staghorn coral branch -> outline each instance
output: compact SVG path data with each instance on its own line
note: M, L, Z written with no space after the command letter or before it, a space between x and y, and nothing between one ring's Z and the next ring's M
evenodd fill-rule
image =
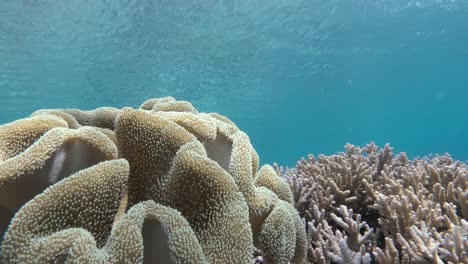
M371 258L372 263L468 263L466 254L468 244L466 226L466 219L468 212L468 167L466 163L455 161L448 155L409 159L405 153L393 154L393 150L387 143L382 150L372 142L361 149L348 143L345 147L345 152L330 156L319 155L317 160L312 154L306 159L301 159L294 168L280 169L281 173L287 180L293 193L296 207L307 223L308 259L309 263L325 263L346 261L350 262Z

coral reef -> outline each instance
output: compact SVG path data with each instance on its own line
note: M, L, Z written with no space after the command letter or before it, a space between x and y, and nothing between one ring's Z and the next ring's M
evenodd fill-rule
M275 164L276 171L288 181L293 194L294 204L306 224L308 245L307 258L308 263L468 263L468 164L453 160L449 155L409 159L404 152L394 156L392 149L388 144L381 150L373 142L361 148L346 144L346 152L330 156L319 155L318 159L311 155L306 159L300 160L295 168L285 169Z
M395 156L390 145L380 148L373 143L361 148L348 144L345 152L330 156L310 157L300 160L293 169L259 164L259 157L246 134L227 118L215 113L200 113L191 103L166 97L147 100L137 109L104 107L89 111L74 109L45 109L34 112L30 117L0 126L0 263L285 263L468 263L468 164L453 160L449 155L409 159L403 152Z
M36 111L31 117L0 126L0 262L11 263L208 263L254 263L256 255L266 263L304 263L306 256L307 239L304 226L294 204L293 196L287 183L279 177L270 165L259 166L259 158L246 134L227 118L215 113L200 113L188 102L178 101L171 97L146 100L139 109L126 108L120 109L105 107L90 111L74 109L48 109Z

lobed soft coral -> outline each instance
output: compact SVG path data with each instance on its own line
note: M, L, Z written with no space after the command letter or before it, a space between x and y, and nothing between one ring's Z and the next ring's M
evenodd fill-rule
M311 154L307 160L301 159L294 169L285 169L275 166L276 171L288 180L293 194L295 206L306 223L308 240L308 263L468 263L468 164L453 160L449 155L410 159L403 153L394 156L392 149L388 144L381 150L373 143L361 148L346 144L346 152L330 156L321 156L317 159Z
M45 263L56 262L81 263L254 263L254 252L262 255L267 263L303 263L306 256L306 238L305 229L293 204L293 196L285 182L267 165L259 169L259 158L246 135L232 121L220 115L199 113L189 102L177 101L171 97L147 100L139 109L100 108L92 111L69 109L38 110L29 118L0 126L0 228L1 234L0 261L8 263Z
M128 173L128 162L122 159L102 162L89 168L82 170L52 186L24 205L14 218L4 238L2 246L2 253L5 260L11 263L46 263L52 260L63 258L78 262L85 260L93 260L98 254L91 254L95 247L103 247L110 233L115 216L119 207L120 201L124 196Z
M117 149L115 145L108 137L89 127L83 127L75 130L66 128L66 123L52 116L39 116L34 118L22 120L3 126L0 130L0 144L4 150L2 151L4 160L0 160L0 211L0 238L2 237L11 219L20 207L50 186L78 171L103 161L117 158Z

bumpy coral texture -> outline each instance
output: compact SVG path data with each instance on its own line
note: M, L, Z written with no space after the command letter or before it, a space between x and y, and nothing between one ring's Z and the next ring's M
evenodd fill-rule
M267 263L303 263L306 257L307 240L304 226L294 206L293 196L286 182L278 176L272 167L267 165L259 168L259 158L246 135L231 121L222 115L199 113L189 102L177 101L171 97L147 100L139 109L100 108L90 111L71 109L49 109L37 111L27 118L0 127L0 238L0 262L13 263L45 263L56 262L79 263L254 263L254 254L260 254Z
M404 152L393 156L392 148L387 144L382 150L373 143L361 148L346 144L346 152L336 155L315 157L310 155L308 159L301 159L295 168L284 170L276 165L276 170L287 179L293 192L295 206L307 223L308 249L308 263L468 263L468 164L454 160L448 155L413 159L409 160Z
M67 123L53 116L38 116L28 119L20 120L0 127L0 144L3 148L2 155L4 159L0 161L0 237L1 239L11 219L21 206L48 187L78 171L103 161L117 158L117 149L114 143L103 134L89 127L82 127L76 130L67 128Z
M197 120L192 122L181 122L180 114L176 112L170 114L157 112L154 106L149 112L125 109L116 122L116 132L122 157L128 159L133 166L130 173L129 188L129 205L150 199L180 210L194 228L195 233L200 233L200 242L210 262L220 261L218 252L223 252L222 260L244 263L248 263L252 249L251 240L257 241L260 234L256 229L268 225L267 218L275 206L282 206L283 201L272 191L265 188L264 193L257 193L253 176L258 167L258 157L252 147L247 136L236 127L224 121L204 115L197 119L193 116L184 120ZM263 231L275 236L278 245L288 244L293 246L286 248L278 248L270 249L265 246L273 245L274 241L254 244L264 251L266 257L270 256L267 252L274 252L270 259L271 263L285 263L289 261L301 263L305 257L305 235L304 228L296 225L283 229L283 225L300 221L297 212L290 212L280 223L280 227L272 227ZM191 216L201 205L186 195L192 192L198 193L197 197L204 197L203 208L210 207L210 217ZM210 175L217 175L213 180L226 179L221 188L213 184L208 189L200 179L210 179ZM230 198L220 195L228 190L240 192ZM214 239L210 235L212 226L216 227L218 238ZM179 158L185 157L178 167L178 159L173 158L179 149ZM278 184L286 184L271 170ZM183 182L173 183L178 179L179 175L184 175ZM228 243L222 244L213 241L234 241L232 245ZM248 225L249 229L243 229L239 234L239 227ZM218 216L219 208L224 208L222 214ZM205 201L219 201L212 205ZM238 249L242 245L251 249ZM228 227L235 222L238 227ZM237 249L237 253L230 255L230 253ZM194 115L191 111L185 115ZM263 199L263 203L257 200ZM288 237L291 233L294 237ZM190 151L189 155L184 152ZM167 185L172 183L173 187Z
M10 226L2 246L2 253L8 262L17 263L42 263L62 257L69 252L71 259L78 262L79 258L92 260L92 256L87 252L91 246L103 247L110 233L114 217L118 209L120 201L124 194L128 173L128 164L124 159L100 162L92 167L80 171L57 184L52 186L29 202L17 213ZM79 237L89 237L84 239Z

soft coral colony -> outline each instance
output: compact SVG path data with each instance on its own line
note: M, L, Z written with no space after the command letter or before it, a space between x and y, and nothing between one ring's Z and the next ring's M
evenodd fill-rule
M267 263L303 263L306 257L306 234L302 221L293 205L293 196L288 186L268 164L259 168L259 158L247 135L226 117L216 114L199 113L190 103L167 97L148 100L138 109L101 108L91 111L71 109L39 110L29 117L0 127L0 211L1 262L12 263L253 263L254 255L260 252Z
M468 166L447 156L409 160L404 153L394 156L389 145L381 150L373 144L360 148L348 145L345 153L299 161L295 169L286 169L265 165L259 168L259 158L247 135L227 118L215 113L200 113L190 103L167 97L145 101L139 109L99 108L90 112L73 109L39 110L29 117L0 127L0 239L0 262L13 263L248 263L258 262L275 263L468 263L468 180Z

